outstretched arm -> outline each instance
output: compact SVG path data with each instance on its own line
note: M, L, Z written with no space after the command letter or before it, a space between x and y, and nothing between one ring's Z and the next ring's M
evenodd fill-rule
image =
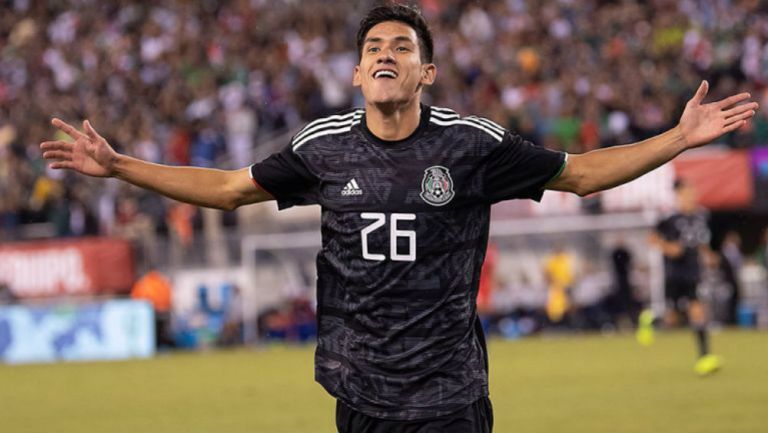
M701 146L727 133L744 126L749 119L753 117L758 106L756 102L738 104L750 98L749 93L741 93L713 103L701 104L708 91L708 83L704 80L693 98L687 103L679 123L675 128L654 137L637 143L597 150L577 155L569 155L567 166L561 175L546 185L547 189L573 192L582 196L614 187L630 181L666 163L685 150Z
M271 195L251 181L247 168L231 171L191 167L175 167L151 163L116 153L106 140L96 132L87 120L83 122L84 133L59 119L53 118L52 124L70 136L74 142L60 140L43 142L40 146L43 151L43 157L51 162L50 167L54 169L69 169L87 175L97 177L115 177L140 187L151 190L176 200L200 206L229 210L245 204L260 202L272 199Z

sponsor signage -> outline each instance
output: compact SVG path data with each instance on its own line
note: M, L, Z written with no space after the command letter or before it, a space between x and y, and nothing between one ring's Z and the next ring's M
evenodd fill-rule
M108 360L152 357L155 351L154 313L150 304L144 301L121 300L79 305L30 306L0 307L0 362L12 364L63 361Z
M695 186L700 204L708 209L717 210L725 210L744 209L752 206L755 194L749 152L742 150L733 150L725 148L711 147L706 147L694 152L690 152L674 160L673 163L677 176L690 182Z
M107 293L128 293L134 280L134 274L131 244L125 240L106 238L83 238L85 239L39 242L12 243L0 245L0 281L6 282L17 297L26 298L100 294Z

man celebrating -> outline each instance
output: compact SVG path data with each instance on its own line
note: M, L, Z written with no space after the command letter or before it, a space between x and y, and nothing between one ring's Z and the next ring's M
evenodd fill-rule
M56 118L52 123L72 137L75 142L53 141L40 144L52 168L71 169L90 176L115 177L184 202L229 210L245 204L276 200L281 209L296 205L319 204L322 209L322 248L317 257L319 338L316 354L316 378L337 400L338 432L490 432L492 428L485 343L477 316L475 298L488 237L490 204L515 197L539 200L546 188L584 195L625 183L665 163L686 149L697 147L738 128L754 115L757 103L737 104L750 98L747 93L702 105L708 86L704 81L687 106L676 128L640 143L569 156L538 147L491 121L421 104L422 89L434 82L438 71L432 62L433 40L424 18L411 7L396 5L375 8L363 19L356 39L360 57L352 83L362 89L365 107L311 122L295 135L286 149L248 168L233 171L157 165L116 153L86 119L82 132Z

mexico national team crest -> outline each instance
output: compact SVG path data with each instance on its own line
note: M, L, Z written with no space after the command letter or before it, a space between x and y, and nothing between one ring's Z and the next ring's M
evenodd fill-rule
M440 166L433 166L426 169L424 175L422 182L420 195L423 200L429 204L435 206L442 206L450 202L454 196L453 183L452 179L447 168Z

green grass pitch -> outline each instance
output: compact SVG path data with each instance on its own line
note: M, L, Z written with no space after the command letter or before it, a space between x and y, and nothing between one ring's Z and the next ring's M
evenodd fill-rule
M767 432L768 424L768 333L730 330L713 335L713 348L726 359L724 369L712 377L700 378L693 373L694 347L692 335L684 332L662 333L652 347L637 346L631 335L542 337L513 341L491 340L491 397L495 407L496 433L730 433ZM0 432L189 433L205 432L218 433L334 433L334 401L313 381L312 348L272 346L267 348L166 355L143 361L14 366L0 366Z

